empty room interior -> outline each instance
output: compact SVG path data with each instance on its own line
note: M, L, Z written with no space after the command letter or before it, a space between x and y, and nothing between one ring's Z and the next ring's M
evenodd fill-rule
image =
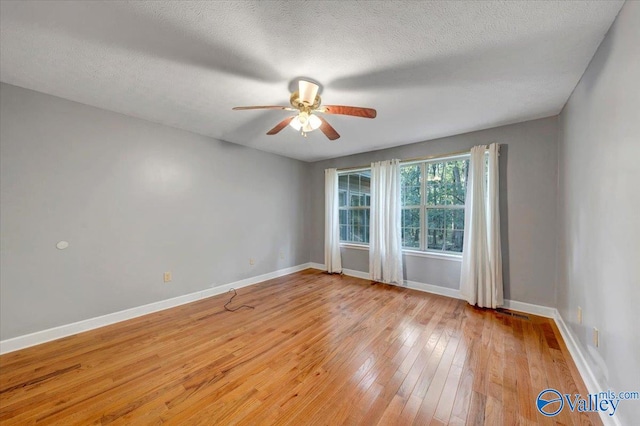
M640 168L640 1L590 1L20 1L0 0L0 423L4 425L55 424L353 425L635 425L640 417Z

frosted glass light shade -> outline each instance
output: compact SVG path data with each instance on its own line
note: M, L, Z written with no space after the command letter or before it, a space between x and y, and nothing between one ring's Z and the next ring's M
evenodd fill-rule
M319 117L315 115L311 114L309 117L308 121L308 125L310 126L312 130L314 130L318 129L321 125L322 123Z
M293 128L298 131L301 129L302 125L299 120L299 117L297 116L290 121L289 125Z
M312 114L300 113L299 115L293 118L289 124L290 126L298 131L302 131L306 133L318 129L322 123L318 116Z

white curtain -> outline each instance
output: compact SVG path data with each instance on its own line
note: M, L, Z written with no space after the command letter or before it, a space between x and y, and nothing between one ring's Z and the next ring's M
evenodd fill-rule
M402 252L401 231L400 165L399 160L392 160L372 163L371 168L371 195L370 218L370 276L372 280L388 283L403 284Z
M468 176L465 209L465 223L463 253L460 288L461 295L471 304L481 307L495 308L503 304L503 289L500 235L498 155L499 147L496 143L490 145L488 151L489 156L488 163L485 159L485 146L472 147Z
M331 168L325 170L325 265L329 273L342 273L340 246L339 213L338 184L338 178L337 169Z

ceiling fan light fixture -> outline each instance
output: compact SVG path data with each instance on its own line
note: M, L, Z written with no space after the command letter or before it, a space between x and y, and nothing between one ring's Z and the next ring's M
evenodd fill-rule
M305 112L301 112L301 113L293 118L289 124L293 128L298 131L305 133L310 132L319 128L322 123L319 117L313 114L309 114Z
M302 124L300 123L299 118L300 117L296 116L290 121L289 126L291 127L298 131L302 128Z
M322 123L319 117L313 114L312 114L309 116L308 123L312 130L314 130L318 129L321 125Z

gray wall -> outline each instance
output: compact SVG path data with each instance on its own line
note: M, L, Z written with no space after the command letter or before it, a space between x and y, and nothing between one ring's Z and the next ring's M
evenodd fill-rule
M324 263L323 241L324 237L324 169L332 167L341 168L369 164L373 161L396 158L404 159L455 152L469 149L473 146L495 142L501 143L500 169L501 223L505 286L505 298L547 306L555 306L555 265L557 150L556 144L557 120L552 117L429 141L313 163L311 169L311 262ZM404 255L406 279L423 283L459 289L460 261L454 261ZM343 248L343 267L368 272L368 251Z
M640 245L640 34L640 2L627 2L599 48L560 116L559 125L559 178L558 207L559 215L557 307L587 354L587 359L601 384L615 391L640 390ZM620 405L618 416L622 424L636 424L640 415L640 401L623 401ZM596 348L592 342L593 327L600 329L600 345ZM583 308L583 324L577 324L577 306Z
M57 98L2 83L0 87L0 194L1 257L0 274L0 340L185 294L302 263L308 262L308 247L305 242L308 176L307 164ZM162 280L164 270L173 272L173 282L165 284ZM67 239L71 247L57 251L56 242ZM254 267L249 265L250 256L256 259Z

